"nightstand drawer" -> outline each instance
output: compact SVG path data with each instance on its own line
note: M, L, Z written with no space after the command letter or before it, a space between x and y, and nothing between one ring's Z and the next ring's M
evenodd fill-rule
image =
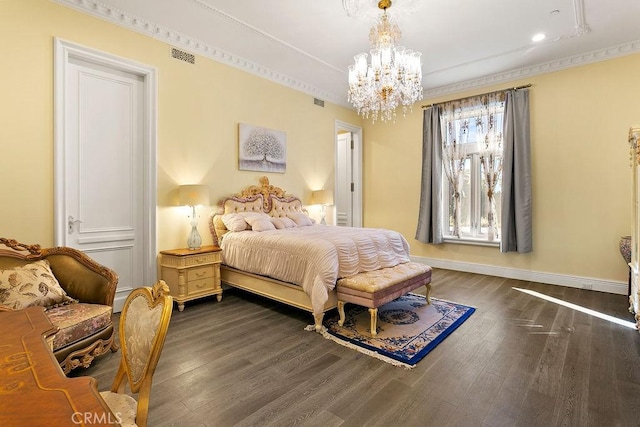
M201 254L190 256L185 259L187 265L201 265L205 264L210 263L220 262L220 252L215 253Z
M214 277L214 270L212 266L206 266L202 267L198 267L190 268L187 272L187 281L190 282L208 278Z
M189 296L197 294L203 292L210 291L216 288L216 284L213 277L203 279L190 281L188 283L188 294Z
M208 264L219 263L221 262L220 252L205 253L182 256L172 256L165 251L163 254L162 264L167 267L182 268L186 268Z

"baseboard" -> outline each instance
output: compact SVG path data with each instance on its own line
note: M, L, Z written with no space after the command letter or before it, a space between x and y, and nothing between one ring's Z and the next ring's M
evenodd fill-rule
M569 287L625 295L628 293L628 283L586 277L574 276L552 273L527 270L456 261L447 260L432 258L411 256L412 261L430 265L431 267L452 270L481 274L512 279L522 280Z
M116 293L113 304L113 313L117 313L121 312L125 302L128 295L128 293L126 294L120 294Z

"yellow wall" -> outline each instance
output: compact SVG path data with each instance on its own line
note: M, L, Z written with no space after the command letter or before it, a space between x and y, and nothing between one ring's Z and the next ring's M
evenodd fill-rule
M361 121L355 112L326 102L324 108L313 105L313 97L200 56L193 65L170 58L170 45L45 0L0 0L0 34L6 42L0 74L0 141L2 148L0 159L0 178L4 184L0 187L0 235L28 243L53 244L53 42L55 37L156 67L158 72L158 250L185 246L189 228L186 209L175 206L178 184L209 184L213 202L250 184L256 184L263 173L238 170L238 122L285 131L287 139L287 170L285 174L269 174L271 183L282 187L308 201L312 190L333 187L334 166L335 120L359 125ZM205 221L214 207L201 209L199 229L205 245L212 240Z
M412 255L437 259L626 282L628 271L618 249L619 236L631 234L631 174L629 163L628 128L640 122L640 83L640 54L528 78L504 85L426 100L421 104L428 104L528 83L534 84L530 90L531 145L533 185L533 231L534 251L529 254L502 254L495 248L451 244L427 245L415 240L420 191L422 112L418 106L411 115L398 119L396 125L364 123L365 158L364 163L365 197L364 209L366 226L398 229L409 239Z
M262 174L237 170L237 129L239 121L287 132L287 174L270 174L271 182L307 199L313 189L333 187L334 149L334 120L364 126L364 226L392 228L402 232L411 244L412 255L431 258L626 282L627 270L618 251L619 236L630 233L630 175L627 136L628 126L640 123L639 80L640 54L539 76L512 83L424 101L430 103L531 82L532 155L534 206L534 252L530 254L500 254L498 249L446 244L436 246L422 244L413 239L417 222L420 185L422 116L419 104L413 113L397 120L396 125L362 121L353 111L327 103L325 108L314 106L312 97L197 55L195 66L171 59L168 44L44 0L0 0L0 33L5 41L0 78L0 143L3 149L0 158L0 235L45 246L53 244L53 36L156 67L158 69L158 250L183 246L189 227L185 211L173 206L177 185L187 183L209 184L213 201L256 181ZM211 241L204 221L213 207L202 211L199 229L206 244Z

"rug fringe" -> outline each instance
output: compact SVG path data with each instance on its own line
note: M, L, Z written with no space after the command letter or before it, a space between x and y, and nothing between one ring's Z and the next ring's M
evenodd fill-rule
M322 329L319 333L326 339L331 340L341 345L367 355L373 357L390 364L394 366L401 367L407 370L413 369L416 365L410 365L391 358L378 353L374 351L357 346L349 342L343 340L333 335L328 332L326 327L322 325ZM315 331L315 325L309 325L305 327L305 331Z

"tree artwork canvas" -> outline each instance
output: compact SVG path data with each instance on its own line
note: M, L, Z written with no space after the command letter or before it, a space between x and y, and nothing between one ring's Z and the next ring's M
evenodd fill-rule
M285 132L239 123L239 169L244 170L283 173L286 171L286 136Z

